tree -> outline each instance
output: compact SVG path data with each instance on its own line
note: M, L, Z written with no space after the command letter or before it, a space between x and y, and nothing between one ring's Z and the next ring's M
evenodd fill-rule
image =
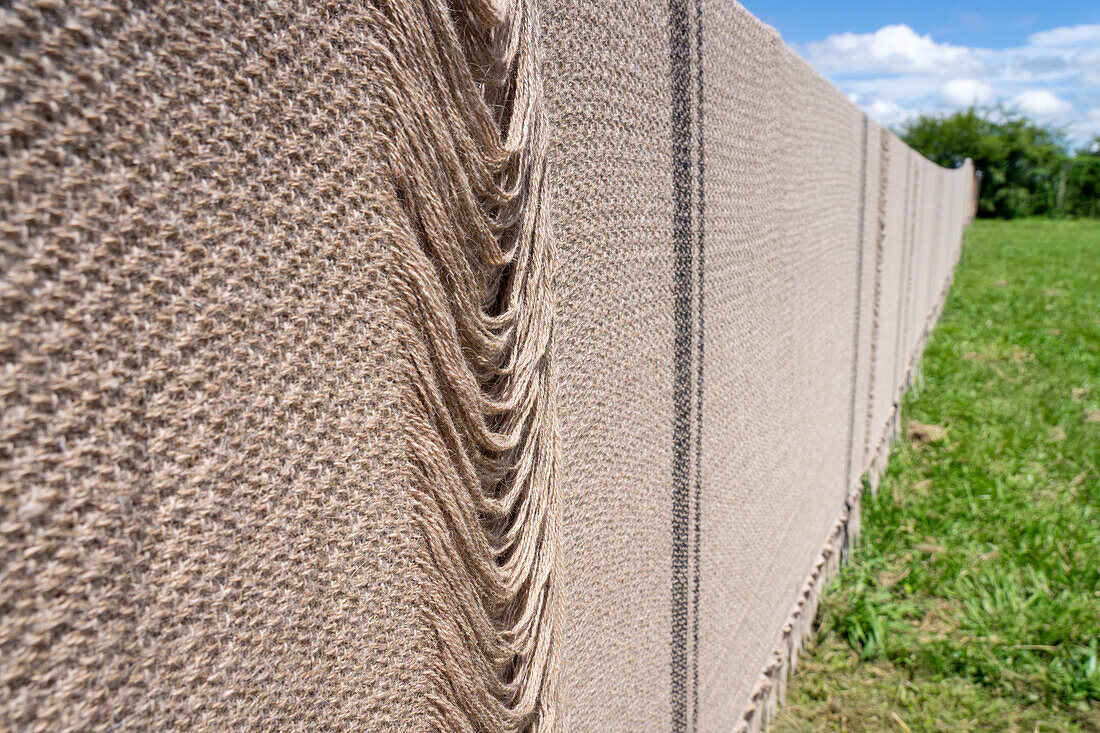
M1061 130L1041 125L1003 108L984 111L972 109L947 115L923 115L902 127L900 134L904 141L940 165L956 167L969 157L982 177L978 210L979 216L1007 218L1031 215L1055 215L1100 216L1100 138L1087 150L1081 150L1075 158L1068 155L1066 136Z
M1092 143L1078 151L1069 168L1067 179L1067 193L1068 213L1077 216L1100 217L1100 134L1093 138Z

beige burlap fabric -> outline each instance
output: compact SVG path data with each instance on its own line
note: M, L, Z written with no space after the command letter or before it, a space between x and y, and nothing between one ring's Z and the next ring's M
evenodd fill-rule
M896 428L897 407L941 306L975 200L973 169L940 170L868 119L733 0L499 0L217 3L16 0L0 9L0 401L0 728L16 730L190 729L576 731L756 729L769 718L812 618L820 588L857 532L861 478L877 480Z
M572 728L580 730L725 730L765 723L812 616L820 586L857 530L860 477L882 466L894 431L896 405L942 296L970 209L973 170L937 170L863 115L785 47L774 33L734 2L551 3L544 14L545 84L551 126L552 220L560 252L557 358L562 429L566 625L561 708ZM916 169L941 188L918 199Z
M560 612L556 432L550 390L551 253L544 196L546 125L541 95L533 6L513 5L502 23L491 3L176 3L137 5L34 3L4 9L3 145L2 425L1 728L332 728L494 730L552 727Z

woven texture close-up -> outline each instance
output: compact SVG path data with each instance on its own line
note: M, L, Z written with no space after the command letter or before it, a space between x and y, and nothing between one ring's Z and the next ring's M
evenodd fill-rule
M752 731L767 726L812 623L821 589L857 537L862 486L876 486L897 430L898 408L944 300L977 192L973 165L940 169L867 117L735 0L444 0L137 2L13 0L0 10L0 730Z

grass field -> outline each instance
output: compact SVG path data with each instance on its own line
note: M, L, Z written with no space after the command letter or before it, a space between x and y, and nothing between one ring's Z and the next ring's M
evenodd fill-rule
M896 447L877 497L864 496L862 540L852 562L827 591L819 617L819 636L803 655L775 731L1100 731L1100 222L978 221L970 228L949 301L924 356L924 381L904 401L902 425L912 418L947 430L942 440L917 445L904 440Z

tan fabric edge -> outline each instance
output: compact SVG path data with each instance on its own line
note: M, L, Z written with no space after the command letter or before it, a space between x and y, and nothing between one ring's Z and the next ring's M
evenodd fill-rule
M823 589L836 576L858 542L861 528L861 500L863 492L863 476L850 489L848 496L822 547L782 629L779 639L760 675L742 715L733 728L733 733L759 733L768 729L778 710L785 703L788 677L797 669L798 657L806 641L814 636L813 626ZM892 447L899 437L899 407L895 406L879 443L871 466L865 475L873 494L877 493ZM923 349L941 313L953 279L950 275L939 296L921 336L904 383L903 393L913 386L915 375L920 375Z

